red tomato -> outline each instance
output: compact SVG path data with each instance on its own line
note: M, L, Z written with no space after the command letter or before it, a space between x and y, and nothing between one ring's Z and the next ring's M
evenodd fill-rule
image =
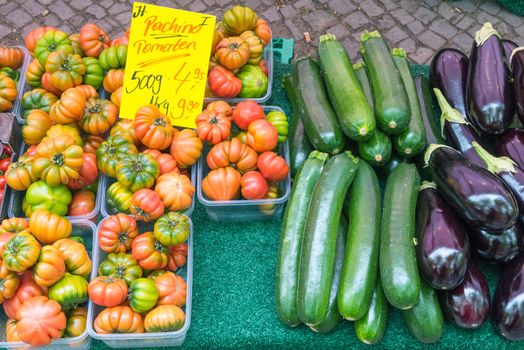
M289 168L284 158L271 151L267 151L259 155L257 163L258 168L261 173L267 180L274 181L279 181L283 180L288 176Z
M0 171L3 173L5 173L11 161L10 157L8 157L0 160Z
M269 188L267 182L263 176L257 171L249 171L243 175L240 182L242 189L242 195L245 199L252 200L257 199L261 199L265 198Z
M251 122L258 119L265 119L265 115L263 109L259 104L254 101L243 101L238 104L233 111L232 116L233 120L241 130L247 130Z
M264 120L256 120L249 124L247 138L247 142L249 146L259 153L272 150L277 146L278 142L278 133L274 126L267 120L263 119Z
M6 183L6 179L4 174L2 171L2 174L0 176L0 190L3 189L4 189Z

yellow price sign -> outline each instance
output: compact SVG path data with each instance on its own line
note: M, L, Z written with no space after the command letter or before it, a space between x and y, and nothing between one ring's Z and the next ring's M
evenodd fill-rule
M136 111L144 105L154 104L168 117L173 125L184 127L194 128L196 116L202 111L203 105L209 60L215 25L215 16L135 2L133 8L122 98L120 113L121 118L134 119Z

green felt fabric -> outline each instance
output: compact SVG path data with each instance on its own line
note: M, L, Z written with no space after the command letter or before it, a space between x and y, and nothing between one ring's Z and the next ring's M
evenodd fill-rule
M512 12L521 16L524 16L524 0L498 0L498 3L508 10L508 11Z
M234 223L228 222L219 223L210 221L203 206L198 203L192 217L194 224L194 271L192 323L183 349L270 348L305 349L364 349L369 347L359 342L354 333L353 323L343 321L336 330L328 334L317 334L302 326L292 329L281 324L276 315L274 303L274 276L281 224L280 218L267 222ZM384 349L466 349L523 349L524 342L510 342L497 335L491 322L487 322L477 331L463 330L447 322L443 337L436 345L430 346L419 343L410 335L399 311L391 309L389 324L385 337L375 348ZM287 113L291 110L280 85L282 74L289 71L290 66L277 65L274 88L274 96L270 102L281 106ZM490 289L494 292L498 267L482 265L489 281ZM428 67L414 65L413 70L415 74L428 72ZM105 345L98 341L93 341L91 348L106 349Z

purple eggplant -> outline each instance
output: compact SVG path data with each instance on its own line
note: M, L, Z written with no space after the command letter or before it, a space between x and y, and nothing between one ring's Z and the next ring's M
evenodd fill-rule
M503 133L511 122L515 113L514 100L514 93L509 70L504 60L504 50L498 32L487 21L480 30L476 32L469 62L466 92L466 101L470 118L477 127L485 133L497 135Z
M467 233L470 239L471 249L483 258L491 262L502 264L505 264L517 257L524 250L524 237L522 224L518 219L513 226L508 229L501 232L490 232L473 228L468 228Z
M432 86L439 89L453 108L458 110L468 120L465 95L468 67L468 57L459 50L452 48L444 48L437 52L431 63L430 70L430 77Z
M456 109L452 108L442 93L439 89L434 89L434 91L437 101L442 112L441 117L441 125L443 125L444 134L449 145L461 152L467 159L481 166L485 167L485 164L472 147L472 142L478 142L479 138L477 133L465 119L463 115Z
M508 39L501 39L502 43L506 60L509 64L511 56L511 55L514 49L515 49L519 46L516 43Z
M524 256L520 256L509 264L506 268L502 270L501 274L498 281L493 300L493 319L496 326L501 335L510 340L524 340Z
M522 169L524 169L524 130L513 129L515 130L509 130L498 138L496 143L495 150L495 154L500 157L505 156L510 158Z
M514 81L513 87L514 93L515 102L518 116L520 121L524 123L524 46L513 51L510 64L513 73Z
M422 277L435 289L453 289L461 283L464 277L470 258L468 239L460 222L441 196L433 183L424 182L418 195L416 214L416 232L418 243L416 248L419 271Z
M425 161L428 166L439 191L449 205L464 219L466 224L480 229L501 231L512 226L517 218L519 211L514 196L501 179L486 169L470 161L455 149L442 145L431 144L425 154Z
M473 262L469 265L462 283L453 290L441 291L438 292L440 303L445 315L451 320L459 326L463 328L478 328L487 318L489 314L490 304L490 294L488 285L484 276L479 268Z

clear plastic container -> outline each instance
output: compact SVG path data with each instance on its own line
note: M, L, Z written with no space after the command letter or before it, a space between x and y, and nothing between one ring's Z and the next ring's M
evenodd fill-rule
M289 197L291 189L291 181L289 172L286 179L277 183L281 197L273 199L214 201L206 198L202 190L202 181L210 170L207 164L206 159L209 147L205 146L204 153L199 160L197 193L199 202L203 204L209 217L215 221L242 221L265 220L271 219L280 216L284 206ZM285 159L288 164L290 163L288 145L287 141L279 146L277 153ZM272 111L279 111L284 113L281 108L274 106L263 106L265 113Z
M80 336L71 338L62 338L54 340L51 344L43 347L39 347L38 349L52 350L60 350L65 348L84 349L89 349L90 341L88 334L87 325L86 328ZM77 236L82 237L87 250L93 261L93 251L95 232L96 228L95 224L89 221L78 221L72 223L72 236ZM0 348L4 349L30 349L31 346L22 342L6 342L5 324L7 320L4 310L0 307ZM88 325L91 321L89 317L93 314L89 310L92 306L91 303L85 303L88 309L87 320Z
M190 233L188 241L188 251L186 265L178 270L177 274L182 276L186 280L187 288L186 304L184 308L186 315L185 323L181 329L175 332L154 333L112 334L98 334L93 327L94 321L98 315L104 308L100 306L94 305L90 300L88 310L87 327L90 337L100 340L105 343L108 347L115 348L142 348L173 347L182 345L186 339L186 335L191 323L192 299L193 265L193 224L189 217L190 227ZM106 218L98 224L98 226L93 245L93 267L91 275L91 279L95 278L98 274L98 267L101 261L105 260L108 254L98 248L98 229ZM152 231L153 224L139 221L138 228L140 233Z
M271 39L265 49L264 47L263 58L268 69L268 85L267 90L265 95L259 98L241 98L237 97L233 98L206 97L205 96L204 102L207 103L220 100L225 101L231 104L235 104L243 101L250 100L255 101L260 104L265 102L270 99L272 93L273 75L274 70L273 67L273 44Z
M102 176L103 175L99 174L95 205L94 209L90 212L83 215L75 216L64 216L71 221L82 221L94 219L99 214L102 201L106 198L102 193ZM22 202L26 191L18 191L11 189L8 212L8 217L26 217L22 209ZM25 152L28 147L24 142L20 150L19 156Z
M0 202L0 221L4 220L7 217L8 213L8 209L12 190L11 189L6 183L3 192L2 200ZM11 156L11 162L15 161L16 156L13 151L13 153Z
M32 58L30 54L27 49L23 46L12 46L21 49L24 53L24 60L22 66L17 70L20 74L19 79L17 83L17 95L16 99L13 104L12 113L16 114L17 121L20 122L20 112L22 108L21 105L21 98L25 91L26 87L26 80L25 73L27 69L28 64L31 62Z
M115 178L107 176L108 175L103 175L101 179L101 186L99 186L99 192L102 191L101 210L101 215L105 217L116 214L118 213L111 209L107 206L106 196L106 192L110 185L117 181ZM196 194L197 184L196 185L197 177L197 165L195 164L191 167L190 172L191 182L195 188L195 192L192 199L191 206L186 210L181 213L190 217L195 207Z

